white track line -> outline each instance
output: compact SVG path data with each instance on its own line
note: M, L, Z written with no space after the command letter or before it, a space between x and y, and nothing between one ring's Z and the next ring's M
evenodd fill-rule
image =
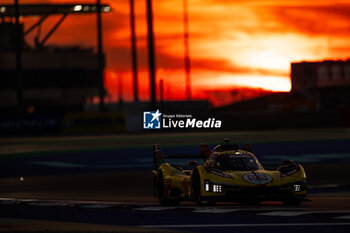
M312 211L272 211L274 212L269 212L259 213L256 215L267 216L298 216L312 213Z
M192 213L193 212L198 213L209 213L207 212L216 213L224 213L242 211L294 211L292 210L299 211L311 211L315 209L307 208L293 208L287 207L283 208L265 207L260 207L256 208L248 207L246 208L241 206L237 207L227 206L207 207L189 206L144 206L146 207L141 207L133 208L133 210L144 211L160 211L164 210L183 209L193 209Z
M343 216L336 217L333 219L350 219L350 215L347 215Z
M0 201L7 201L11 200L11 201L16 199L12 198L0 198Z
M30 203L30 205L39 206L45 206L49 207L60 206L67 206L68 204L60 202L33 202L35 203Z
M205 209L201 208L203 209L196 209L193 211L191 212L198 213L216 213L220 214L225 213L236 212L240 210L241 209L231 209L215 208L203 208Z
M87 205L82 205L81 207L85 208L100 209L114 207L118 206L119 205L107 204L89 204Z
M325 214L342 213L350 213L350 210L320 210L316 211L277 211L269 212L259 213L256 215L269 216L297 216L309 214Z
M67 200L62 200L52 199L48 200L42 199L31 199L13 198L0 198L0 204L13 202L21 203L19 202L29 203L33 205L36 205L36 203L47 203L47 205L51 205L48 203L58 203L66 205L109 205L118 206L123 204L125 203L119 202L97 201L87 201ZM44 204L38 204L41 205L46 205Z
M37 199L25 199L9 198L0 198L0 201L7 201L22 202L35 202L39 200Z
M168 206L170 207L154 206L149 206L149 207L133 208L133 210L148 211L155 211L168 210L173 209L178 207L174 207Z
M293 227L298 226L350 226L350 222L346 222L336 223L333 222L329 223L273 223L253 224L190 224L180 225L182 224L176 225L142 225L138 227L155 228L201 228L222 227L274 227L289 226Z

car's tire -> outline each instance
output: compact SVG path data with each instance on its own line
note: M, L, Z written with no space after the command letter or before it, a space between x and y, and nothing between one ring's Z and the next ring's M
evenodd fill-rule
M216 203L214 200L210 199L208 199L202 196L201 187L202 187L201 182L200 174L198 170L196 170L198 169L194 170L192 177L192 183L191 188L192 198L196 203L198 205L215 205Z
M153 175L153 191L152 189L154 197L157 197L157 175Z
M298 198L293 197L289 198L283 200L284 205L293 206L295 206L301 204L303 201L303 199L299 198Z
M192 176L191 191L192 197L196 204L200 204L201 202L202 197L201 194L201 184L199 171L196 169L195 169Z
M158 200L161 205L177 205L180 203L180 199L172 199L165 197L164 192L164 181L162 171L158 171L156 178L156 195Z

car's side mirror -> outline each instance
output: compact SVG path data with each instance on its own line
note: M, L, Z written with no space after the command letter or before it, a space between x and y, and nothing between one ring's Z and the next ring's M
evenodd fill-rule
M299 171L299 167L297 163L296 163L292 160L284 160L281 166L279 166L277 170L282 173L282 176L285 176L293 174Z

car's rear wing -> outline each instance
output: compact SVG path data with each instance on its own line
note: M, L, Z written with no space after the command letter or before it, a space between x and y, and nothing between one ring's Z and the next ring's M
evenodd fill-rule
M155 168L158 169L161 164L165 163L165 158L175 159L178 158L186 158L190 159L195 158L200 158L204 160L204 161L210 156L211 152L207 144L200 144L200 154L171 154L163 155L158 144L154 144L153 147L153 157Z

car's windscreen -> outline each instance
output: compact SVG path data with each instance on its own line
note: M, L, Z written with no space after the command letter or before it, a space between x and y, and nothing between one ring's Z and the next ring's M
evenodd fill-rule
M238 154L240 155L234 154L236 155L222 155L217 157L216 160L216 165L222 170L235 170L239 171L254 170L258 170L261 168L256 160L256 158L248 154Z

